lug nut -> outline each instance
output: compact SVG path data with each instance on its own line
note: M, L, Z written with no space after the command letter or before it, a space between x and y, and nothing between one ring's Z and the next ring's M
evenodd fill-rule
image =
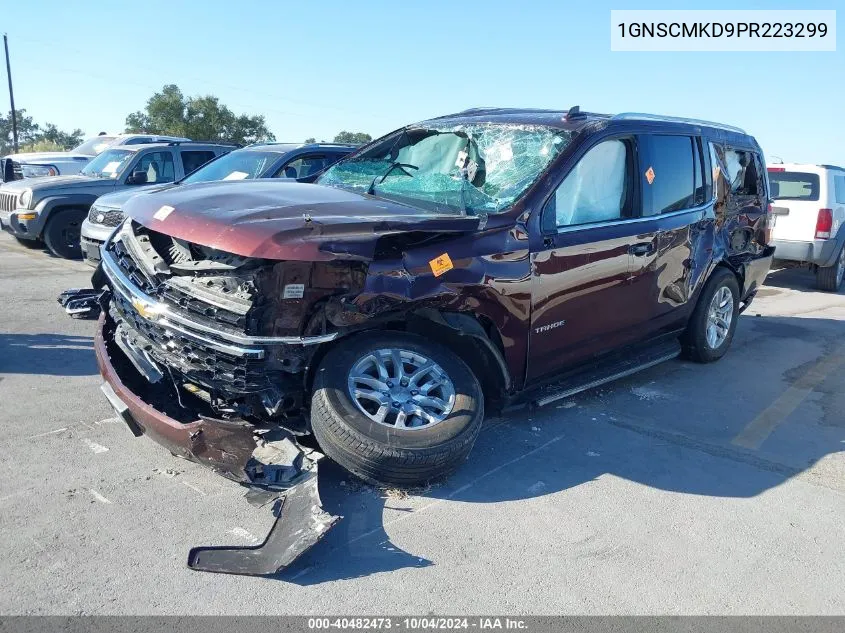
M385 383L388 388L392 388L394 386L392 381L389 380Z
M411 396L416 396L420 393L416 390L411 390L410 393Z
M401 406L399 402L394 401L393 403L392 401L392 406L395 408L400 408L400 406Z

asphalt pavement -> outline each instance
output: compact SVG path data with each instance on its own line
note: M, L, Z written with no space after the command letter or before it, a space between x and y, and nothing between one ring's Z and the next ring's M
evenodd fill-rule
M134 438L104 400L93 352L94 322L68 319L54 299L62 289L89 285L90 267L24 248L0 234L0 548L0 614L483 614L845 614L845 453L845 295L817 292L806 270L773 271L753 306L741 317L732 349L722 361L707 366L675 360L605 387L532 411L526 409L488 420L466 465L450 481L412 495L364 486L330 463L320 469L324 507L343 518L324 540L278 577L267 579L200 573L186 568L187 550L196 545L257 544L273 522L269 511L246 504L243 489L194 464L176 458L146 438Z

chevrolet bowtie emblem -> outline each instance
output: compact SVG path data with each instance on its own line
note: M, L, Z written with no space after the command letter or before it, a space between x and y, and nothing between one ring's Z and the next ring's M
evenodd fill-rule
M160 313L160 311L158 307L143 300L138 298L132 298L131 303L140 316L148 320L152 321L157 319Z

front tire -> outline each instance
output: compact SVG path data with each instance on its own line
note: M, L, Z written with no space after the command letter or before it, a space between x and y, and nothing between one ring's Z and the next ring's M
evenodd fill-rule
M43 238L50 252L56 256L67 259L80 259L82 255L80 243L81 233L81 226L87 215L86 211L79 209L66 209L52 213L43 232Z
M443 478L455 471L469 454L480 431L484 416L483 396L479 381L463 361L445 347L415 335L398 332L373 332L356 336L340 343L325 355L316 373L311 403L311 422L315 436L326 455L368 483L414 486Z
M837 292L840 288L843 282L843 277L845 277L845 244L840 249L836 261L832 266L826 267L818 267L816 274L817 287L824 291Z
M727 351L733 339L739 315L739 286L736 276L730 271L719 266L706 283L682 339L685 355L692 360L703 363L713 362L720 359Z

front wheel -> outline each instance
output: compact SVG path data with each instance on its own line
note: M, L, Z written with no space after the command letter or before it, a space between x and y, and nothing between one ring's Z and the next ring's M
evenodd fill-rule
M718 360L727 352L734 335L739 314L739 287L736 276L729 270L721 267L716 269L705 285L682 339L685 355L689 358L698 362L706 363Z
M840 249L836 262L832 266L826 267L819 267L816 272L817 286L820 290L835 292L839 290L843 282L843 277L845 277L845 244Z
M326 455L368 483L407 486L419 485L448 476L466 459L480 431L484 416L483 395L478 380L464 362L445 347L417 336L398 332L364 333L340 343L326 354L317 370L311 404L311 423L316 438Z
M43 238L50 252L56 256L67 259L80 259L82 254L80 244L82 224L87 215L85 211L80 209L65 209L53 213L50 217L44 230Z

